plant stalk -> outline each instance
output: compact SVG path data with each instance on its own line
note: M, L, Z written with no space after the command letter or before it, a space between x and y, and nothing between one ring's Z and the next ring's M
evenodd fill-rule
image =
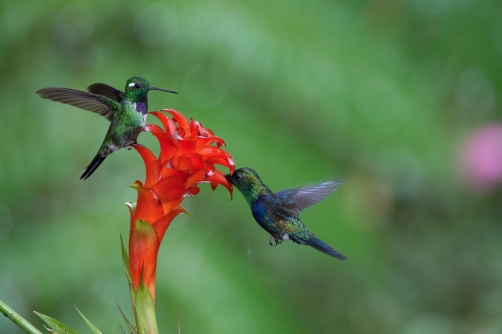
M43 334L39 331L38 331L35 327L22 317L3 302L0 299L0 312L2 313L19 327L25 331L26 333L33 334Z

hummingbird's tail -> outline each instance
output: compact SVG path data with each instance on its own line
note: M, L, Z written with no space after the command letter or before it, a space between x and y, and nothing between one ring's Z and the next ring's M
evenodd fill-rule
M98 152L91 162L84 170L80 178L84 180L88 178L99 166L105 159L106 157L101 154L101 152Z
M340 253L335 250L327 244L321 240L312 235L307 239L301 239L301 243L312 247L326 254L341 260L346 260L346 257Z

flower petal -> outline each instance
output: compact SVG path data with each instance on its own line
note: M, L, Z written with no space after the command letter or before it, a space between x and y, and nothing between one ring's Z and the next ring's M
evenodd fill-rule
M205 160L206 160L211 157L218 157L223 159L227 159L228 157L224 150L220 148L212 146L205 146L201 147L198 147L196 151L198 153L202 155L204 159Z
M149 113L155 116L160 120L163 125L165 129L165 131L168 136L172 136L172 135L176 129L176 126L174 122L162 112L154 111L156 112L151 112Z
M204 181L205 176L205 172L204 170L200 170L189 176L186 182L187 187L193 186L194 185L200 182Z
M157 255L160 244L160 239L155 229L148 223L138 219L133 225L134 225L130 233L129 244L129 266L131 278L134 288L137 289L141 279L141 275L143 272L143 279L146 285L150 286L151 280L155 278Z
M164 211L165 212L169 212L174 209L180 206L184 198L185 197L181 197L179 198L169 202L164 202L162 203Z
M203 130L203 126L198 122L192 119L190 119L190 124L189 122L190 130L190 135L187 139L192 141L196 139L196 138L199 134L201 127Z
M200 188L197 186L192 186L187 189L187 191L189 195L189 196L193 196L198 194L200 192Z
M234 160L230 154L224 150L220 148L212 146L205 146L200 148L195 151L202 155L204 161L208 160L214 163L223 165L229 169L232 174L236 166L235 165Z
M204 163L201 155L199 154L194 153L192 154L188 154L179 158L179 164L178 168L183 171L187 171L191 174L199 170L204 168Z
M206 161L204 164L205 177L208 177L213 175L215 171L215 167L213 162L209 161Z
M223 186L228 190L232 197L232 195L233 189L232 184L228 182L226 178L224 173L218 170L215 170L215 173L211 176L206 178L206 181L210 181L212 189L215 190L216 188L219 184Z
M145 187L149 187L158 180L160 179L161 175L160 165L156 157L149 149L144 146L139 144L132 145L138 152L141 156L144 162L146 170L146 174Z
M171 137L167 136L166 132L156 125L149 125L149 129L152 134L156 137L160 145L161 150L159 159L161 164L170 159L175 155L177 151L175 143Z
M157 220L165 214L159 196L151 189L139 186L132 185L138 192L138 198L135 211L134 209L133 219L134 221L141 220L151 223L155 222Z
M160 240L161 241L165 233L165 232L173 219L178 215L186 211L182 208L178 206L178 209L171 210L168 214L161 218L153 224L153 226L156 230Z
M173 168L168 167L168 166L170 162L169 161L163 165L162 170L162 178L170 177L172 176L176 177L180 179L184 182L188 178L188 174L186 172L177 170Z
M216 143L217 147L225 146L226 145L224 141L220 138L215 136L211 136L209 137L197 137L196 140L196 146L199 147L204 146L208 146L213 143Z
M169 108L170 109L163 109L162 111L169 113L173 116L174 120L178 123L178 128L182 128L185 132L183 138L190 135L190 127L187 120L184 115L177 111Z
M183 140L179 140L178 143L178 155L180 156L191 153L194 153L196 149L196 145L195 141Z
M183 181L176 177L168 177L162 179L153 186L152 189L157 195L160 199L161 202L170 202L178 199L182 199L186 194L186 189Z

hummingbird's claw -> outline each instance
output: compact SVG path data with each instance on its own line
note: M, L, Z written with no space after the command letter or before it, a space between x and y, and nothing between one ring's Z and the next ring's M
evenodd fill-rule
M269 244L273 247L277 245L277 244L281 244L282 242L282 240L280 239L278 239L273 236L272 235L269 239Z
M276 245L277 243L277 242L273 236L272 235L269 239L269 243L271 247L272 245L272 247ZM273 244L273 241L275 241L275 244Z

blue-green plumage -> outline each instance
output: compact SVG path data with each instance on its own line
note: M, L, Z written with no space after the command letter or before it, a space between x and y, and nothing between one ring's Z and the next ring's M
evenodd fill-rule
M338 252L318 238L302 223L299 217L301 211L321 201L331 194L341 183L341 181L330 181L316 185L293 189L286 190L274 193L263 183L258 175L253 169L246 167L236 170L232 175L228 174L226 177L228 181L238 188L246 200L251 210L253 216L260 226L268 232L271 236L268 243L273 246L282 243L283 240L290 240L296 243L310 246L324 253L344 261L346 257Z
M150 90L156 90L178 94L177 92L154 87L151 86L147 80L137 77L132 77L126 82L125 93L103 83L96 83L89 86L87 92L80 91L67 88L57 87L49 87L41 89L36 92L43 98L67 104L102 115L111 122L108 131L98 152L92 161L85 169L80 179L87 179L99 166L108 155L119 149L130 146L136 143L137 138L146 123L148 107L148 100L147 95Z

